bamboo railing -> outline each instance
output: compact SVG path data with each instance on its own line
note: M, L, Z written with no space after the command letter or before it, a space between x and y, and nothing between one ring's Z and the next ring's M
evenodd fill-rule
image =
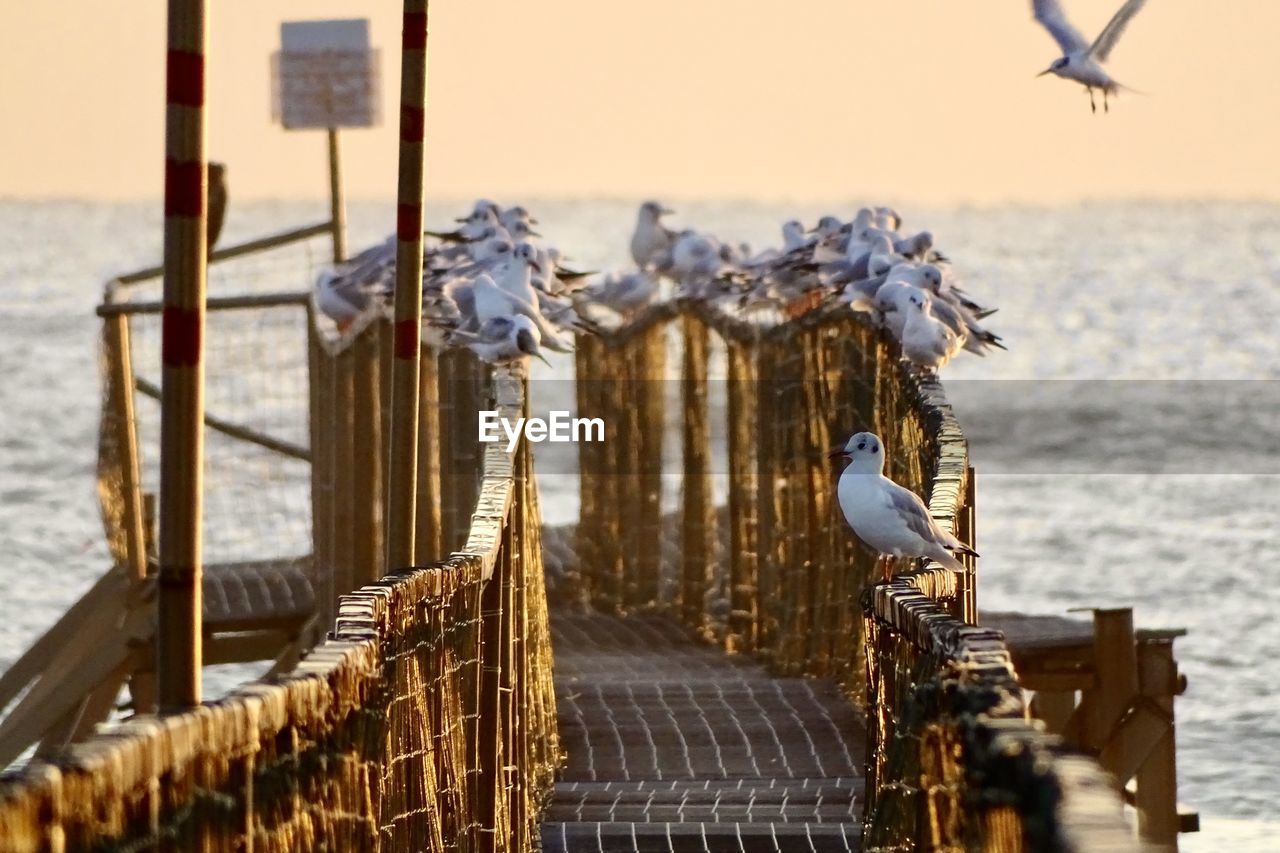
M330 636L287 676L242 687L223 699L175 714L134 717L47 760L34 760L0 782L0 846L7 850L115 849L300 850L533 850L538 808L558 759L549 639L540 555L540 522L529 451L523 443L510 454L493 444L477 456L475 508L464 545L445 560L380 578L340 597ZM511 419L525 411L524 377L518 369L498 370L482 398Z
M939 384L906 369L893 343L845 311L813 310L796 319L751 324L693 302L661 305L600 340L581 340L577 359L579 408L606 422L606 442L580 445L581 507L576 536L577 565L568 567L565 595L609 611L663 608L715 644L765 659L779 674L833 677L867 714L869 765L863 850L1129 850L1137 847L1121 818L1120 799L1095 762L1066 754L1061 743L1030 723L1001 634L972 626L977 617L973 564L956 574L932 563L922 569L882 564L855 543L835 502L835 477L825 453L859 429L877 432L888 449L886 474L924 496L934 517L965 541L974 542L973 483L965 442ZM663 442L671 458L679 447L679 506L664 509L661 498ZM669 379L666 364L681 363L681 372ZM670 419L665 409L676 400L680 410Z

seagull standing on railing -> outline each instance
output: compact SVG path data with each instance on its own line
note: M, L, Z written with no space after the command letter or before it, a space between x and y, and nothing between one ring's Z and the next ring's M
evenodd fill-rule
M919 496L884 476L884 445L874 433L861 432L852 436L843 448L833 451L829 456L850 461L839 478L837 490L839 503L846 520L858 538L882 556L897 558L929 558L952 570L962 571L965 566L955 557L956 553L978 556L976 552L939 527Z
M1112 78L1101 65L1109 59L1111 52L1130 21L1144 5L1147 0L1127 0L1094 41L1090 44L1084 37L1067 19L1058 0L1032 0L1034 18L1051 34L1065 54L1037 76L1051 74L1081 83L1089 93L1092 111L1096 113L1095 89L1102 90L1105 110L1109 112L1108 97L1124 87Z

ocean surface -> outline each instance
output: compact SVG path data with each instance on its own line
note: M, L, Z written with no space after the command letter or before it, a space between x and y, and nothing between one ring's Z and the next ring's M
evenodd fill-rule
M908 228L929 228L960 270L971 295L1001 310L988 321L1010 349L983 359L963 356L944 371L944 381L971 439L978 471L979 601L982 609L1053 613L1100 605L1133 604L1139 626L1188 628L1175 650L1190 687L1177 701L1180 800L1201 812L1204 832L1183 838L1183 850L1275 850L1280 843L1280 528L1280 424L1280 206L1242 203L1099 203L1057 208L904 208ZM95 307L108 276L157 262L161 238L160 205L0 201L0 572L0 668L6 666L102 572L108 562L96 505L94 472L99 396ZM582 267L621 266L635 206L630 201L522 202L540 219L540 228ZM758 245L775 244L780 221L832 212L850 216L856 206L725 203L679 205L678 221ZM322 202L265 202L237 205L233 199L223 244L326 218ZM351 246L357 250L385 237L394 218L389 204L351 204ZM273 272L280 287L305 287L324 253L312 253L303 265ZM544 502L550 521L572 516L574 495L552 484ZM432 206L430 221L443 227L466 203ZM240 670L210 677L210 690L225 689Z

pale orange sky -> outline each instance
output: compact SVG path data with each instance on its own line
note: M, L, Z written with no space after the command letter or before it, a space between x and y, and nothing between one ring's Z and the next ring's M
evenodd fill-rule
M925 202L1062 201L1085 197L1280 197L1280 53L1278 0L1150 0L1117 47L1109 67L1118 79L1151 96L1122 96L1110 115L1091 116L1083 90L1062 80L1033 77L1057 55L1056 45L1030 18L1030 0L797 0L787 4L728 0L470 0L438 0L431 4L427 192L437 197L632 196L809 199L894 198ZM162 189L164 3L156 0L91 3L6 3L0 35L0 196L157 197ZM212 2L209 153L227 163L234 197L313 197L325 193L324 138L318 131L286 132L270 124L268 56L278 46L280 20L371 16L374 45L383 48L383 127L344 133L347 184L352 197L394 197L399 5L391 0L278 0L263 2ZM1092 38L1121 0L1064 0L1069 15Z

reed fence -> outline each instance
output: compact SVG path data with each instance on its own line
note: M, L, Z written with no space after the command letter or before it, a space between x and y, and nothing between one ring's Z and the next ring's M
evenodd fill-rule
M205 643L206 657L235 647L240 659L261 659L265 641L251 630L302 600L329 635L294 666L298 654L264 678L187 712L137 715L67 748L45 751L0 780L0 848L7 850L533 850L540 809L559 759L537 495L528 446L480 445L475 439L476 408L495 409L512 420L527 412L526 378L520 368L488 369L466 353L422 354L416 568L384 576L382 542L386 497L388 323L380 319L337 339L313 322L306 299L293 294L278 298L234 297L224 306L211 301L211 323L229 312L291 352L289 367L267 360L268 384L290 390L285 409L298 408L302 422L252 418L253 386L236 385L241 411L205 427L241 449L303 466L303 474L240 484L249 514L277 488L291 496L275 510L293 526L293 500L307 507L302 556L293 561L277 551L299 536L272 540L269 521L257 539L261 558L210 568L205 583L223 583L229 613L215 612L221 596L206 594L206 633L229 628L224 645ZM104 306L104 413L99 466L104 515L118 574L132 566L125 592L105 604L146 613L154 560L145 495L149 442L135 430L135 397L146 392L134 324L154 317L150 303L113 301ZM138 711L147 681L146 641L123 659ZM215 524L235 525L231 503ZM294 589L288 579L300 571L310 585ZM440 419L457 429L442 443ZM209 415L216 415L217 366ZM209 550L219 554L217 526Z
M602 339L581 341L577 362L579 409L606 421L606 442L580 446L581 502L574 564L566 567L566 595L607 611L666 610L711 642L765 659L777 673L835 678L866 714L869 748L864 850L1134 850L1114 787L1093 761L1071 755L1029 719L1001 634L977 627L974 563L962 573L881 563L852 539L835 499L835 477L826 452L860 429L878 433L888 449L885 474L924 496L935 519L972 544L974 480L964 440L938 382L906 369L893 343L847 312L818 310L769 323L746 322L693 302L661 305ZM664 499L664 475L680 482L679 500Z

